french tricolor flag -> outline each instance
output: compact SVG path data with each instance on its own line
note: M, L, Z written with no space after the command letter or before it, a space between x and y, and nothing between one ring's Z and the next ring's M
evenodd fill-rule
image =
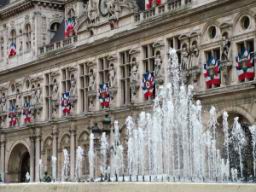
M16 44L13 42L12 42L9 48L8 56L11 57L15 56L16 54Z
M153 7L157 6L161 4L161 0L145 0L145 9L148 10L149 10Z

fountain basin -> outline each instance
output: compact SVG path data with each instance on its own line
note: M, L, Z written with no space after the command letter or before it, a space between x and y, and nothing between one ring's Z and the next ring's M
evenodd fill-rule
M51 184L43 183L37 183L15 184L0 184L0 191L3 192L41 192L45 191L50 192L256 192L256 184L242 184L238 183L234 184L233 183L223 184L217 184L213 183L209 184L201 183L146 183L140 183L136 182L136 183L130 182L132 183L49 183Z

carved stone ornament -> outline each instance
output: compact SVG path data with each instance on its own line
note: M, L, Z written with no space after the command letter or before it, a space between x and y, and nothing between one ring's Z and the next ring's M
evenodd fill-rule
M114 63L110 64L109 75L109 84L110 88L112 88L116 86L116 70L114 64L112 64Z

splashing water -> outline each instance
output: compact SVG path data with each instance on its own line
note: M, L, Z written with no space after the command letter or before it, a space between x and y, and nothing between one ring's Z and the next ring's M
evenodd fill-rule
M252 139L253 153L253 165L254 177L256 177L256 150L255 152L256 148L256 125L252 125L254 126L249 127L250 133L251 131Z
M94 179L94 155L95 157L94 150L94 135L92 132L90 135L90 136L89 153L88 151L89 163L89 171L90 175L88 176L90 176L90 180L93 181Z
M69 167L70 165L69 154L67 149L63 149L63 153L64 159L62 170L62 181L66 181L69 177L69 173L70 169Z
M84 151L82 147L78 146L77 150L76 151L76 167L75 172L76 180L79 181L81 177L82 173L81 174L82 169L81 171L82 166L82 162L84 153Z
M167 180L177 181L216 182L223 182L231 180L238 181L238 174L243 179L243 157L242 153L243 149L246 144L245 134L238 121L235 117L231 134L229 130L228 119L228 113L224 111L222 124L224 135L224 155L217 147L217 137L216 133L218 124L216 111L215 107L211 107L209 114L209 121L206 127L202 123L202 107L200 101L193 102L193 87L183 85L180 74L177 55L175 49L170 49L169 54L168 77L168 81L164 86L160 86L157 91L157 95L154 101L152 113L141 112L137 120L130 116L126 118L127 137L127 159L123 160L124 154L124 149L120 142L120 135L118 121L114 121L114 135L113 144L109 146L104 132L101 138L101 172L103 176L108 172L107 157L108 150L111 154L110 165L110 170L111 176L128 175L130 181L134 181L134 177L138 180L139 175L144 180L152 181ZM94 161L93 134L91 134L90 141L89 159L90 165L90 177L93 178ZM230 145L232 145L239 158L239 168L231 166L230 159ZM254 168L254 174L256 174L256 153L255 149L256 141L256 126L249 128L253 136Z
M57 178L57 172L56 174L57 167L57 163L56 165L57 161L57 158L54 156L51 157L52 167L52 181L55 182Z
M100 169L102 176L104 176L105 179L107 176L107 154L109 145L107 140L106 133L104 132L101 137L101 145L100 149L101 159L101 165Z

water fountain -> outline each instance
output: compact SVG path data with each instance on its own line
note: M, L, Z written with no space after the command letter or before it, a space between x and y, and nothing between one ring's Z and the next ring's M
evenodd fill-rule
M141 112L138 119L129 116L126 120L127 135L128 139L127 143L127 158L124 160L124 147L121 143L119 126L117 121L114 122L114 136L112 140L108 141L107 135L103 131L100 141L100 165L101 179L95 177L97 152L94 145L94 134L91 132L88 156L89 162L89 181L102 181L108 179L108 181L120 181L120 175L123 181L147 181L147 184L141 183L137 185L127 184L112 184L99 186L97 183L86 185L88 191L98 191L104 189L114 192L125 191L147 191L151 192L160 191L170 191L170 186L175 191L237 191L255 191L255 185L229 184L227 185L223 183L232 181L239 182L243 180L243 152L246 142L245 133L240 124L238 116L235 118L233 126L230 132L228 120L228 113L224 112L222 118L223 118L222 127L224 134L223 152L217 148L217 118L215 106L210 108L209 115L209 120L207 125L203 125L202 114L202 107L200 101L193 102L193 86L186 87L180 78L178 61L175 49L170 49L169 54L168 77L168 81L164 86L160 86L157 91L157 95L154 101L152 113ZM69 152L65 149L63 150L64 160L62 171L62 181L66 181L69 175ZM76 153L76 175L77 181L81 176L81 166L83 151L79 146ZM256 125L249 128L252 135L252 139L254 166L254 176L256 172ZM72 189L66 185L66 187L73 191L84 191L83 185L72 185ZM234 166L231 162L233 152L239 159L238 166ZM56 159L52 158L52 168L56 171ZM223 184L189 184L186 182L207 183L221 183ZM163 182L161 185L153 183L157 181ZM174 183L178 181L185 184ZM53 172L55 179L57 174ZM49 192L54 190L49 188Z

